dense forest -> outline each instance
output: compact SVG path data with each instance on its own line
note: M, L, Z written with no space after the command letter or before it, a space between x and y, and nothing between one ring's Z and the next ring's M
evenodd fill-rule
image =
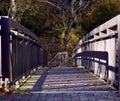
M67 51L71 53L75 45L81 37L96 27L120 13L120 0L94 0L95 2L90 3L92 0L84 0L87 1L80 4L82 5L78 5L77 1L85 1L83 0L65 0L69 2L62 3L61 7L60 4L65 1L57 2L61 0L0 0L0 15L7 16L20 23L36 34L40 39L42 43L46 46L46 48L49 53L49 59L53 57L57 52L62 51ZM64 42L65 34L68 33L67 39L66 50L64 47ZM70 13L73 12L76 8L76 13ZM74 1L74 4L71 3L71 1ZM80 8L79 11L77 9ZM73 7L73 9L70 8Z

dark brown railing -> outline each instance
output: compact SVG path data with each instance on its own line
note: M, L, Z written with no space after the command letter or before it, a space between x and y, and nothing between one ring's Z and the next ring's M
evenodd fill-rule
M31 72L34 68L38 68L38 67L42 66L42 67L47 65L47 53L40 42L38 37L23 26L12 20L9 17L5 16L1 16L0 19L0 79L1 77L0 83L6 81L6 80L11 82L13 83L15 82L20 78L24 76L27 77Z

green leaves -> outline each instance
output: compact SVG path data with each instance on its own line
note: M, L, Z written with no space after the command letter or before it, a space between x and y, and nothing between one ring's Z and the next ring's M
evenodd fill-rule
M0 0L0 15L5 16L9 15L8 14L8 12L10 5L10 0Z
M114 4L111 0L108 4L104 4L102 3L98 5L97 9L93 12L92 16L94 17L91 17L95 20L94 21L93 23L97 26L105 22L118 14L119 14L119 10L117 6L117 2L115 3Z
M82 27L83 31L87 33L96 27L106 22L107 21L120 13L120 6L119 8L120 3L118 2L117 1L117 0L114 1L110 0L103 0L101 1L100 1L92 7L91 6L91 11L86 12L86 15L85 13L83 20L82 18L80 22L79 22Z

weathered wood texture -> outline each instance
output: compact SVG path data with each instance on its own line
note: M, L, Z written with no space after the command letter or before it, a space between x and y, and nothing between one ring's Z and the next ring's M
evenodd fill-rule
M66 52L58 52L51 60L49 63L49 66L54 67L60 66L64 66L66 62L67 64L68 60L68 53Z
M56 94L42 94L38 93L40 94L29 94L21 95L17 94L13 95L7 95L1 96L0 94L0 101L120 101L120 96L119 94L111 93L95 93L97 94L91 93L93 94L89 93L72 93L64 94L66 93L57 94L57 97ZM73 97L74 96L76 97Z
M113 90L110 85L97 78L91 73L89 73L89 71L82 68L54 68L50 69L47 69L43 72L39 71L35 74L22 86L21 85L21 90L24 90L29 92L38 93L36 92L43 93L62 93L71 92L88 91L113 91Z
M74 49L73 56L73 65L79 66L81 65L86 67L93 71L95 74L100 76L101 78L106 79L111 82L112 86L114 83L116 86L120 85L120 50L120 15L119 15L115 17L101 25L94 29L83 37L78 43ZM93 54L96 53L96 57L92 57L87 55L87 54L83 56L81 55L85 52L93 52ZM97 52L105 52L108 54L107 61L105 57L104 58L100 58L103 56L101 54L101 57L99 53L97 55ZM104 63L107 63L107 65L102 64ZM107 76L106 74L107 72Z
M37 67L42 67L47 65L47 53L43 46L40 42L38 37L23 26L12 20L9 17L5 16L0 16L0 57L0 76L2 79L2 81L5 81L6 77L10 82L15 83L16 81L20 82L22 79L23 78L27 77L31 72L33 70L39 68ZM0 82L1 84L1 80Z
M30 78L24 85L23 90L28 90L27 87L28 86L30 92L27 94L22 94L4 95L0 95L0 101L120 101L120 94L116 92L106 83L97 78L92 74L87 71L87 70L75 68L55 68L53 69L48 69L44 72L39 71ZM26 85L26 88L24 88L25 87ZM36 88L38 89L33 89Z

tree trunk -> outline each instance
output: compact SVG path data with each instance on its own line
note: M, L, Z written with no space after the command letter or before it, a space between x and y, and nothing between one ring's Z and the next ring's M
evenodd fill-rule
M63 39L64 43L64 51L67 51L68 38L69 35L74 23L75 23L76 19L76 16L75 16L73 17L72 17L68 26L65 32L64 41Z
M11 11L12 13L11 18L14 20L16 20L16 5L15 0L11 0Z

